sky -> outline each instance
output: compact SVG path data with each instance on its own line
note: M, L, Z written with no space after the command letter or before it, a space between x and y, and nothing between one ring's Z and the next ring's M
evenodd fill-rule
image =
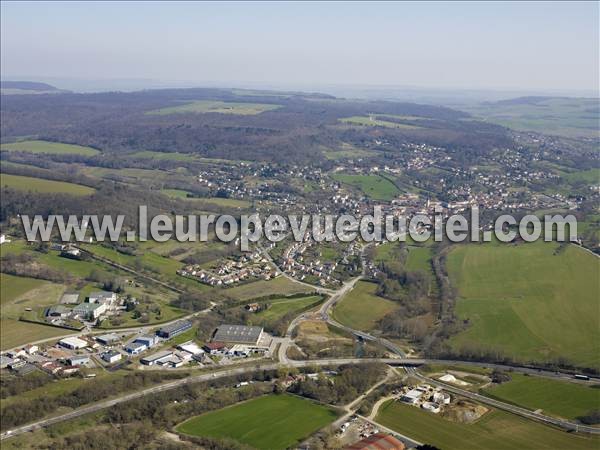
M168 2L1 2L1 75L3 80L27 79L148 80L229 86L240 84L295 86L338 85L383 86L414 86L430 88L599 92L599 2L553 2L511 3L495 2L420 3L364 2L216 3Z

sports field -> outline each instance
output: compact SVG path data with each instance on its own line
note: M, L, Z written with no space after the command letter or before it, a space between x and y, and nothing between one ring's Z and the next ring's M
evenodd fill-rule
M367 331L374 329L378 320L382 318L388 313L397 308L397 306L394 302L374 295L378 284L364 281L358 281L352 291L351 291L344 296L342 300L337 303L333 312L333 317L342 324L352 328Z
M71 183L24 176L5 174L0 174L0 184L3 188L5 186L19 190L46 193L62 193L80 196L86 196L94 193L95 189L89 187Z
M469 320L469 327L449 341L455 348L468 347L495 349L523 360L546 361L560 356L575 363L590 367L600 367L600 354L594 344L600 340L600 259L573 245L555 254L558 244L539 241L535 243L512 245L491 243L482 245L472 244L458 246L448 254L447 266L452 283L458 287L459 297L456 309L459 318Z
M387 201L396 197L400 192L394 184L388 180L378 175L362 175L336 174L332 176L338 182L352 186L362 191L367 196L375 200L382 200Z
M381 407L375 421L418 441L439 447L445 450L507 450L522 449L533 450L564 449L574 450L597 449L600 444L600 439L578 434L571 434L497 410L491 410L473 424L464 424L453 422L435 414L427 412L419 408L391 400Z
M533 410L542 409L545 414L571 419L584 415L594 409L600 408L600 389L592 387L591 383L577 383L554 380L546 378L530 376L515 373L510 375L512 380L483 390L483 394Z
M216 113L225 114L248 115L254 115L280 108L280 105L255 103L241 103L205 100L201 100L176 106L163 108L147 112L146 114L153 115L163 115L181 113Z
M12 143L2 144L0 150L5 151L17 151L35 153L62 154L75 154L87 156L92 156L101 152L97 150L89 147L39 140L29 140Z
M317 404L311 401L290 395L268 395L189 419L178 426L177 431L189 435L231 438L258 449L272 450L292 448L314 432L332 422L337 416L333 410Z

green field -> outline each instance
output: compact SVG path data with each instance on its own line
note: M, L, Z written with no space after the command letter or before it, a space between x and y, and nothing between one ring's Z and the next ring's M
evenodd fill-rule
M0 273L0 349L7 349L33 341L68 333L63 329L17 321L24 312L27 307L34 310L57 303L66 286L42 280L16 276Z
M163 115L181 113L213 113L243 115L254 115L280 108L280 105L255 103L241 103L205 100L201 100L176 106L163 108L147 112L146 114L153 115Z
M44 285L46 283L42 280L15 276L3 273L0 273L0 303L1 305L12 302L27 292L33 289Z
M397 308L396 303L374 295L378 284L364 281L358 281L352 291L345 295L342 300L337 303L333 312L333 317L342 324L352 328L365 331L369 331L375 328L378 320L382 318L388 313Z
M294 447L305 438L331 422L336 418L336 413L332 410L308 400L289 395L270 395L261 397L226 408L189 419L178 426L176 430L184 434L222 438L228 437L258 449L273 450L290 448Z
M0 151L17 151L35 153L62 154L75 154L87 156L91 156L100 153L98 150L88 147L76 145L52 142L40 140L30 140L4 144L0 146Z
M260 280L255 282L244 284L230 288L225 291L226 295L234 299L245 300L278 294L283 295L288 295L300 293L311 292L311 288L299 283L294 282L282 276L276 278L271 280Z
M489 102L475 106L462 108L474 115L485 119L491 122L510 127L519 130L528 130L557 135L595 137L600 136L598 125L600 118L600 111L598 107L598 100L593 98L537 97L527 98L496 102Z
M185 153L169 152L147 151L139 151L128 156L139 158L147 159L164 160L168 160L186 162L192 162L197 160L192 154Z
M191 193L187 191L178 189L163 189L162 192L168 196L174 198L184 199L192 202L196 202L204 204L210 204L221 207L242 208L247 208L251 206L250 202L243 200L214 197L187 197Z
M347 124L365 126L377 126L389 128L408 129L417 129L422 128L414 125L398 123L391 121L384 120L375 118L375 116L351 116L353 117L344 118L340 119L340 122Z
M450 252L447 259L447 266L452 283L458 287L459 297L455 310L460 318L469 320L469 328L450 339L450 343L456 348L463 346L497 350L523 360L545 361L558 357L563 357L577 364L592 367L600 367L600 355L595 344L600 340L600 259L585 251L572 245L555 255L558 244L539 242L529 244L511 245L494 243L461 245Z
M320 297L316 295L315 296L311 296L295 298L284 298L268 300L268 302L271 306L265 310L250 316L250 320L251 324L256 325L262 324L264 326L275 322L287 314L293 312L300 311L319 301Z
M510 381L484 389L482 393L503 401L511 403L533 410L542 409L545 414L571 419L584 415L594 409L600 409L600 389L585 384L553 380L544 378L513 373Z
M66 182L49 180L38 178L6 174L0 174L0 184L3 188L5 186L19 190L46 193L64 193L79 196L86 196L94 193L95 189L85 186Z
M375 200L380 200L389 201L396 197L400 192L394 184L388 180L378 175L360 175L336 174L332 176L338 182L352 186L362 191L367 196Z
M444 450L507 450L522 449L533 450L564 449L574 450L597 449L600 442L599 438L576 434L571 434L497 410L490 411L474 423L470 424L455 423L416 407L391 400L382 406L375 420L381 424L418 441L436 446Z
M0 319L0 349L5 350L28 343L68 334L71 331L61 328L19 321L14 319Z

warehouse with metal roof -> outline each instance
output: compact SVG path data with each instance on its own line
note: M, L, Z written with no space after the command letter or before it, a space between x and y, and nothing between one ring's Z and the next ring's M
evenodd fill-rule
M212 340L215 342L237 343L244 344L257 345L263 334L263 328L258 326L230 325L225 324L219 326L214 333Z

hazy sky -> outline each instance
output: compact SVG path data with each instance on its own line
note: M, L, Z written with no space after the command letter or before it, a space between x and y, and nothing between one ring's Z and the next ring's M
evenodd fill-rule
M137 78L174 81L221 82L224 86L239 82L298 84L387 85L463 88L599 90L599 8L597 2L579 3L356 3L140 3L39 2L33 3L3 1L1 8L1 71L3 80L28 77L65 77L95 79Z

